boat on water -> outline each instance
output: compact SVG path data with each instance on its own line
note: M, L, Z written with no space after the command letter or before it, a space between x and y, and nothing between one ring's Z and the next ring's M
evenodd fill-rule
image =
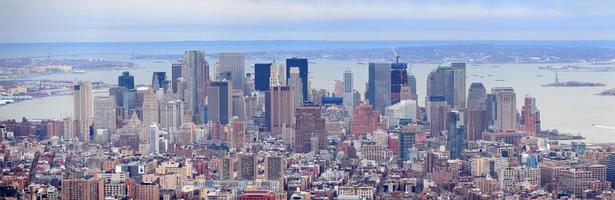
M499 82L506 81L504 79L496 79L494 80Z
M85 74L88 72L86 71L80 70L76 70L71 73L76 74Z
M539 77L543 77L545 75L539 74L535 76Z

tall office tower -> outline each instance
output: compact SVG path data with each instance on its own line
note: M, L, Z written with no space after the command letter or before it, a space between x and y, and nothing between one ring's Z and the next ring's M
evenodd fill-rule
M234 171L235 167L234 162L234 158L227 155L219 160L220 163L218 164L219 168L218 169L218 173L220 180L234 180Z
M327 144L326 137L325 123L325 119L321 117L321 111L319 106L315 105L305 105L298 108L296 116L296 125L294 141L294 149L296 153L306 153L310 152L312 146L311 143L312 143L311 138L318 138L319 145L318 146L321 150L325 148Z
M223 52L219 54L219 58L220 70L223 72L231 72L231 79L233 84L233 89L239 89L243 91L245 84L244 78L245 74L245 57L243 53L239 52Z
M612 183L614 183L615 181L615 153L610 153L607 158L606 163L606 168L607 166L606 173L606 180ZM614 188L615 188L615 184L612 184L611 187Z
M270 156L266 156L265 159L265 179L268 180L280 180L283 178L285 167L286 166L284 158L280 156L276 156L272 155Z
M121 76L118 77L118 87L124 87L128 89L134 89L134 76L130 75L131 74L127 71L124 71Z
M159 123L159 109L158 100L152 88L150 88L152 87L148 88L143 98L142 115L142 122L146 125L155 124Z
M149 153L152 154L157 154L160 152L159 145L159 141L160 131L157 125L155 124L150 124L148 130L148 134L147 139L148 137Z
M417 116L417 102L414 100L402 100L397 103L386 107L385 110L385 115L387 118L387 128L392 128L399 125L401 121L407 121L416 122Z
M110 133L114 133L117 127L116 124L116 111L115 98L112 96L96 96L94 99L94 120L93 124L94 130L101 129L107 129Z
M78 84L74 86L74 116L78 126L77 131L77 135L80 140L81 141L86 143L89 142L90 134L90 126L92 125L93 111L92 86L90 81L83 81Z
M255 90L258 91L267 91L269 90L272 66L272 63L256 63L254 66L255 70L254 74L255 84Z
M522 112L523 128L525 133L530 136L535 136L539 133L541 128L540 115L540 111L537 109L536 104L536 100L534 97L526 96L525 99L523 108Z
M416 78L415 77L412 73L408 72L408 92L410 96L410 99L413 100L418 101L417 88Z
M281 137L283 129L293 127L293 120L295 116L295 103L294 88L289 86L271 86L269 93L269 102L267 106L269 107L270 115L271 132L271 136L276 137Z
M75 136L75 120L72 119L74 118L68 117L67 117L63 119L63 140L73 139Z
M369 63L369 71L367 99L368 99L369 103L373 108L381 113L384 113L384 107L391 105L391 65L388 63Z
M186 51L183 58L182 65L182 77L186 82L186 91L184 91L184 96L182 100L187 104L185 108L188 113L185 113L192 116L192 121L196 124L200 124L204 123L204 116L203 111L207 95L207 91L209 80L209 66L205 59L205 55L203 51L191 50L193 51Z
M411 153L412 148L415 146L416 140L417 127L415 126L404 126L406 127L402 127L392 130L397 134L399 141L399 160L403 162L404 161L411 161L412 158Z
M401 63L397 62L395 63L391 63L391 77L390 82L391 86L391 104L395 104L401 100L402 93L402 88L407 89L408 85L409 85L408 80L407 63ZM410 91L403 91L407 93Z
M444 97L440 96L433 96L428 99L427 105L427 117L431 127L430 130L430 134L433 136L437 136L441 134L447 127L447 117L449 110L450 112L450 107L447 103Z
M469 89L468 93L467 108L464 113L465 115L465 125L466 135L465 139L468 141L472 141L481 140L483 133L487 128L486 121L486 99L487 97L486 90L482 83L472 83Z
M344 75L344 85L343 102L345 110L351 115L354 108L354 104L353 99L354 101L353 94L354 89L353 84L353 73L349 68L345 70Z
M494 87L492 89L492 93L495 97L496 107L496 117L494 126L496 130L513 130L517 128L517 122L516 115L517 117L516 102L516 95L512 87Z
M163 102L160 106L160 127L170 132L174 132L178 130L178 129L183 123L182 118L183 120L184 113L183 102L180 100L171 100L173 101Z
M497 113L497 107L496 96L493 94L487 94L485 102L485 123L486 129L492 130L495 129L495 124Z
M449 159L462 159L464 151L464 121L463 116L457 111L452 111L448 113L447 141L447 148L449 152Z
M363 102L356 106L352 114L350 121L350 131L354 138L358 139L377 130L382 127L380 120L380 116L379 112L374 109L366 102Z
M171 68L171 81L174 94L175 93L177 93L177 84L178 80L182 75L182 64L180 63L172 63Z
M334 92L333 96L338 97L342 97L344 92L344 82L340 80L335 80L334 88Z
M72 200L104 200L104 192L100 190L103 184L102 181L99 181L94 178L73 178L71 179L63 179L61 182L61 199Z
M230 146L231 148L240 149L244 146L245 142L245 136L246 130L245 123L240 119L236 117L233 117L233 119L231 123L231 132L229 140L230 140Z
M465 63L444 63L439 65L437 69L433 71L428 75L427 86L427 98L434 96L443 96L447 102L451 107L455 109L460 110L466 107L466 67Z
M214 81L216 82L211 82L208 88L207 111L207 117L208 121L214 122L219 122L224 125L228 124L232 116L232 83L227 81Z
M242 120L246 121L246 111L245 109L246 105L244 95L244 91L237 89L233 89L232 94L232 116L235 116Z
M290 58L286 59L286 69L285 67L286 73L285 72L286 77L286 81L288 84L290 77L290 69L294 67L300 68L299 69L299 76L301 80L301 86L302 102L308 101L308 95L309 89L308 80L308 60L305 58L300 58L292 57L294 58Z
M300 72L299 68L295 67L291 67L293 68L290 68L290 76L288 82L288 86L292 87L294 91L294 108L292 109L296 109L298 107L302 106L304 101L302 91L303 86L301 85L303 84L300 76Z
M243 153L245 154L240 154L239 159L239 168L238 179L241 180L255 180L255 179L257 175L257 162L255 154L249 153Z
M166 72L153 72L152 79L152 89L153 87L154 91L158 91L161 87L165 91L167 91L169 83L169 82L166 77Z
M289 78L287 74L288 72L286 71L288 71L285 64L281 63L279 63L277 69L277 80L279 81L278 84L281 85L288 85L287 79ZM275 65L275 62L274 63Z

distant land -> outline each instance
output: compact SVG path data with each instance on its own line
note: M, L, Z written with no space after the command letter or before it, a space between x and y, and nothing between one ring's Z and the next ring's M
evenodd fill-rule
M607 90L606 90L598 94L598 95L605 96L615 96L615 88Z
M124 55L133 59L153 59L172 60L179 59L185 50L190 49L204 50L208 56L213 57L224 51L241 51L246 53L248 59L271 59L285 57L298 56L313 59L329 59L365 61L382 61L391 59L391 47L395 48L402 60L413 63L438 63L450 61L463 61L469 63L596 63L604 65L615 65L615 41L515 41L463 40L441 41L432 40L416 41L334 41L312 40L259 40L255 41L188 41L166 42L107 42L43 43L0 43L0 58L47 58L67 56L109 56Z

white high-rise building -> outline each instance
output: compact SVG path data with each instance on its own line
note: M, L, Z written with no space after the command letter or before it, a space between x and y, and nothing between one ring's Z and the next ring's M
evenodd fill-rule
M302 81L300 77L300 69L297 67L292 67L291 66L289 74L290 73L288 82L288 86L294 88L294 95L295 107L294 109L303 105L303 96L301 88L302 88Z
M169 132L176 132L183 123L183 118L184 114L183 103L181 100L173 100L165 103L160 106L160 127L165 129Z
M349 115L352 115L352 113L354 106L353 89L354 91L353 82L353 72L349 69L347 69L344 73L344 84L343 101L344 107L346 111L347 111Z
M245 69L245 57L243 53L239 52L224 52L219 54L219 63L221 72L230 72L233 85L233 89L239 89L243 90L244 85Z
M388 105L385 109L385 115L388 119L387 128L391 128L395 126L399 125L400 120L405 119L409 120L416 121L417 115L417 102L414 100L402 100L396 104L389 106Z
M157 125L155 124L153 124L149 126L148 131L148 136L149 150L150 154L157 154L160 152L159 149L159 138L160 132Z
M496 105L496 117L494 126L496 130L513 130L517 128L517 122L516 95L512 87L494 87L492 89L492 93L495 97Z
M78 84L74 86L74 116L78 126L77 131L77 135L80 140L87 143L89 142L89 129L93 122L93 111L92 86L90 81L83 81Z
M110 133L114 133L116 129L116 99L112 96L96 96L94 99L94 119L93 126L95 130L100 129L107 129Z

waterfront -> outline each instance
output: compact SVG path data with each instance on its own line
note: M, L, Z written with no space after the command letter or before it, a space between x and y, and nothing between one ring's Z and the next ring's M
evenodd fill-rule
M615 97L594 95L608 88L615 87L615 72L564 72L559 74L560 80L574 80L606 83L606 87L592 87L588 88L568 87L541 87L541 85L553 82L554 74L537 68L545 64L496 64L501 67L477 66L467 65L467 86L472 82L483 82L487 89L497 86L510 86L514 88L517 95L517 109L520 110L523 103L523 98L526 94L536 97L538 106L541 112L542 129L557 129L561 132L574 134L581 133L589 143L601 143L615 140L615 130L595 127L591 125L615 126L615 118L612 117L615 112ZM59 119L72 115L72 96L55 96L20 102L0 107L0 119L42 118L50 118ZM364 94L367 77L367 65L359 64L355 61L323 60L314 60L315 63L310 64L310 75L313 88L325 88L332 91L334 80L341 80L344 69L351 68L354 72L355 80L354 87ZM90 71L86 74L55 74L35 77L41 79L64 80L82 80L103 81L109 83L115 83L122 70L98 70ZM150 84L153 71L164 71L170 75L170 61L138 60L137 68L128 70L135 76L135 84ZM413 64L411 71L417 79L417 92L419 96L419 104L424 106L427 74L438 64ZM249 66L256 62L264 62L260 60L247 60L245 65ZM253 72L251 68L247 67L246 72ZM278 63L284 60L278 58Z

